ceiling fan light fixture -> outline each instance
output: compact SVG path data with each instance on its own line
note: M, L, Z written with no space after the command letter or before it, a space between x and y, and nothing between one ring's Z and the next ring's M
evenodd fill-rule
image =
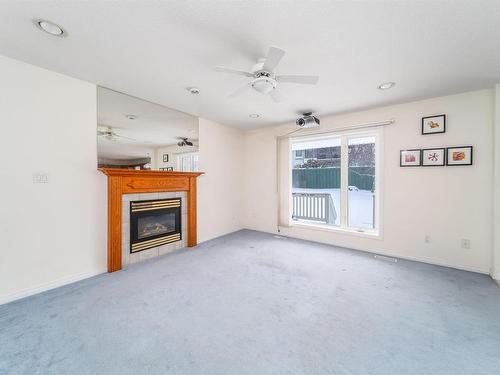
M379 90L387 90L393 88L395 86L395 82L387 82L380 84L378 87Z
M63 37L67 36L67 32L60 26L53 22L47 20L41 19L33 19L33 24L39 29L53 36L62 37Z
M276 82L274 79L267 77L260 77L256 79L251 83L251 84L254 89L259 92L263 94L267 94L276 88Z
M240 95L250 88L262 94L268 94L274 102L278 103L283 100L279 92L275 90L279 82L299 84L307 84L312 85L317 84L319 76L310 75L275 75L276 69L285 54L285 51L276 47L269 47L267 56L258 60L256 65L254 65L250 72L243 70L221 67L214 67L215 71L252 77L252 80L245 85L235 91L227 97L234 98Z

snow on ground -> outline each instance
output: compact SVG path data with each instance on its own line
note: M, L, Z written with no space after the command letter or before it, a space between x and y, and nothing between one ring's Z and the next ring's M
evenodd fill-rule
M352 191L348 191L348 204L349 210L348 214L349 226L359 228L373 228L373 204L374 194L368 190L354 190ZM340 189L314 189L292 188L292 192L303 193L329 193L332 197L337 214L337 218L334 225L340 225Z

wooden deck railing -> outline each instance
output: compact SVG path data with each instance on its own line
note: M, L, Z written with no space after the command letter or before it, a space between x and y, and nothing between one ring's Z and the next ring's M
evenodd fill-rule
M298 220L296 219L315 221L331 224L335 223L337 216L336 210L331 195L327 193L292 193L292 219Z

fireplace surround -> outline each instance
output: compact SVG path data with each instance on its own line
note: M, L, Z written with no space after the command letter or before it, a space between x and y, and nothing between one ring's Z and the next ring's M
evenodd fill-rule
M197 245L197 213L196 204L197 186L196 179L204 172L175 172L100 168L99 170L107 176L108 196L108 272L114 272L122 269L123 226L122 225L123 199L128 196L160 193L155 197L148 197L143 200L159 199L161 194L185 194L186 204L186 215L182 214L182 218L186 217L186 247L192 247ZM150 249L129 255L140 255L150 251ZM175 243L182 243L182 240Z

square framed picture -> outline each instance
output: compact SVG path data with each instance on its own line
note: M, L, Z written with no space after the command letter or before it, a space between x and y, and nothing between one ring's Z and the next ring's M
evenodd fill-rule
M167 167L163 170L168 171L173 171L173 167Z
M400 166L403 167L409 167L420 166L421 164L421 150L419 149L414 149L410 150L401 150L400 153Z
M163 154L163 162L165 162L165 163L169 161L169 155L167 154Z
M422 117L422 135L445 133L446 129L446 115L441 115L426 117Z
M432 149L423 149L422 152L422 166L445 166L446 152L445 148L434 148Z
M446 149L447 155L447 166L468 165L472 165L473 161L473 146L461 146L459 147L449 147Z

